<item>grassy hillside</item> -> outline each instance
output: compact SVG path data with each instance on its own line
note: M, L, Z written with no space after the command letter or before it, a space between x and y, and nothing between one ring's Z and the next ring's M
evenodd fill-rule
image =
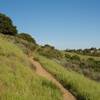
M71 70L79 73L82 74L87 77L98 82L100 82L100 57L91 56L83 55L71 52L67 52L58 50L56 49L52 46L48 45L46 45L39 47L37 50L37 51L39 54L40 55L45 56L47 58L52 59L59 64L64 67L68 70Z
M35 67L33 65L31 61L30 63L29 57L34 57L34 60L38 60L43 67L57 79L60 83L74 95L75 95L78 100L100 100L100 83L99 85L100 77L100 49L93 48L89 49L81 50L70 50L72 51L66 50L62 51L58 50L54 47L47 44L43 46L37 44L34 38L28 34L26 33L22 33L18 34L16 27L13 24L11 19L3 14L0 14L1 30L2 34L0 33L0 100L63 100L63 95L59 89L51 82L44 78L39 76L36 73Z
M63 66L69 70L72 70L79 73L84 75L89 78L98 82L100 82L100 57L96 57L83 55L78 54L74 53L63 52L65 56L63 59L59 60L59 63Z
M62 97L60 91L59 93L59 89L57 89L55 85L52 84L52 83L41 77L36 74L34 69L31 69L31 67L35 67L31 65L27 57L19 47L12 43L15 43L10 41L8 38L4 36L0 36L0 100L62 100Z
M73 52L63 52L64 54L68 54L72 56L74 55L78 55L81 59L87 60L88 58L92 58L96 60L100 60L100 57L94 56L85 55L84 53L84 55L75 53Z
M83 66L83 69L81 66L79 70L83 70L84 66L86 69L87 71L88 67L86 68L87 62L89 63L91 63L87 61L91 58L89 55L89 57L84 55L83 56L79 55L78 54L76 58L76 54L70 53L65 53L56 49L52 47L42 47L34 44L14 36L4 35L0 35L0 91L0 100L28 100L26 99L33 100L62 100L62 95L57 87L47 80L39 76L35 73L35 69L34 66L32 66L28 59L27 54L28 56L31 51L31 53L35 51L39 54L39 55L32 55L36 58L35 59L40 61L44 68L55 76L55 78L61 82L65 88L69 89L78 99L79 100L100 100L100 95L99 97L100 91L100 87L99 83L96 82L89 79L85 77L81 74L77 73L77 70L74 69L74 67L70 67L71 64L75 64L74 65L78 67L78 64L80 64L84 62L86 65ZM99 58L92 57L92 59L92 61L94 60L99 61ZM92 65L94 64L93 62L90 64ZM67 66L63 66L66 64L67 62ZM98 70L99 67L97 67L96 70ZM93 67L94 68L90 67L94 70L95 68ZM67 68L68 70L64 69ZM40 55L42 55L44 56L40 56ZM70 56L70 57L68 56L69 54ZM71 70L68 69L70 68ZM94 71L93 74L95 73ZM68 66L69 64L69 68Z
M85 77L84 76L73 71L69 71L65 69L65 68L58 64L54 61L46 58L42 56L37 55L35 59L37 58L37 60L39 60L42 65L43 65L45 69L54 75L57 79L58 80L65 86L63 87L65 87L71 91L78 99L79 100L100 100L100 84Z

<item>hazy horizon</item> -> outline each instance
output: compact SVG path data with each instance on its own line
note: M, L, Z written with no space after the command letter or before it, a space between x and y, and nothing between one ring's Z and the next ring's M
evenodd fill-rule
M49 44L54 46L59 49L64 49L68 48L72 49L73 48L77 49L82 48L86 48L95 47L100 48L100 44L99 46L100 40L100 12L100 1L98 0L19 0L15 1L11 0L0 0L0 12L5 14L12 18L13 21L19 31L19 32L23 32L31 34L36 40L39 44Z

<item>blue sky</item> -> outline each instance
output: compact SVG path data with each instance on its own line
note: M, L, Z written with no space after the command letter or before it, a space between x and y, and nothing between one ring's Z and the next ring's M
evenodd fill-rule
M100 47L100 0L0 0L0 12L4 13L11 17L19 32L25 32L30 34L34 37L35 37L38 43L43 44L49 44L53 45L57 48L61 49L70 48L79 48Z

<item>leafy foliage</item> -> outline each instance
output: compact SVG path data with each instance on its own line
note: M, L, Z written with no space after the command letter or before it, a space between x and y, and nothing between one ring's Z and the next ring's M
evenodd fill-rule
M0 38L1 36L2 38L8 40L6 41L11 42L20 48L25 54L29 55L29 53L33 52L37 47L38 45L27 41L16 36L6 35L0 34Z
M100 57L100 47L99 49L92 47L93 48L81 49L67 49L64 51L69 52L73 52L79 54L92 56L96 56Z
M52 58L61 59L63 56L61 52L53 47L54 46L47 45L45 45L41 47L38 49L39 54L40 54L49 58Z
M70 58L73 60L75 60L80 61L80 57L78 55L74 55Z
M100 60L98 59L94 59L94 57L89 56L91 57L84 56L86 57L84 57L77 54L65 53L65 58L61 60L59 60L60 64L62 65L69 70L72 70L81 74L82 74L87 77L98 82L100 81Z
M16 26L14 26L11 19L7 16L1 13L0 14L0 33L12 35L16 35L17 33L17 31Z
M30 35L26 33L21 33L17 35L18 37L23 39L29 42L36 44L36 42L34 38Z

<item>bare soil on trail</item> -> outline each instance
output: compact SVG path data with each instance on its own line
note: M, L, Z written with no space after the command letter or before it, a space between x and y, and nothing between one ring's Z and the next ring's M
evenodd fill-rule
M30 58L30 60L33 65L33 67L34 65L36 69L36 73L41 76L46 78L54 84L59 88L63 95L63 99L64 98L63 100L75 100L77 99L67 90L63 87L61 83L58 83L60 82L56 80L53 76L54 75L52 75L41 66L39 62L36 61L32 58Z

